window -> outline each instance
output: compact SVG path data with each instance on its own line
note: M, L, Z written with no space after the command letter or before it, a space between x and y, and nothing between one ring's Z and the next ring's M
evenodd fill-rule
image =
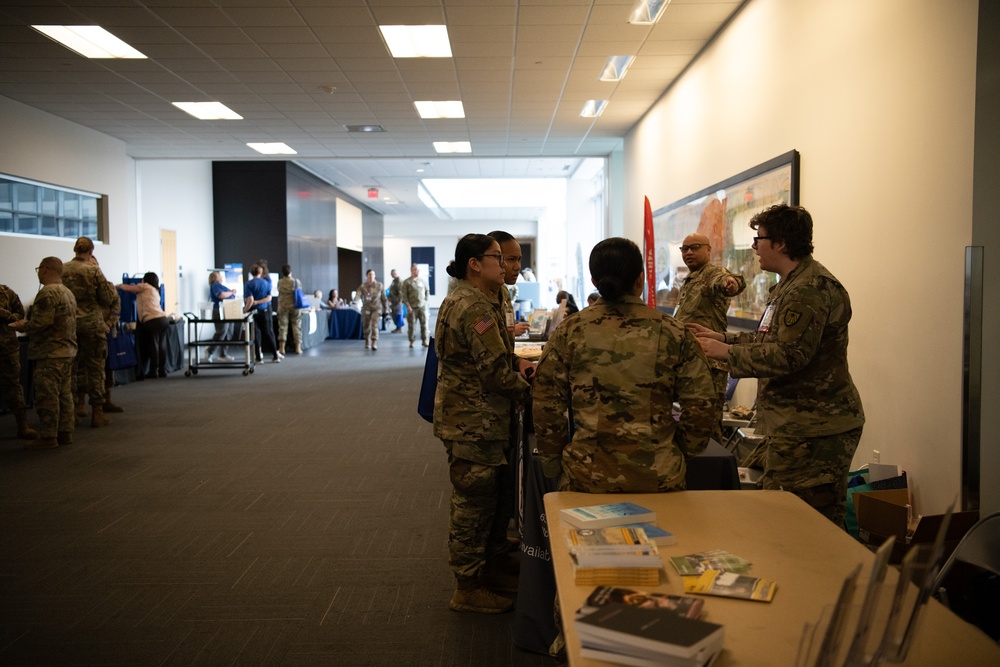
M87 236L95 240L105 241L106 198L99 195L40 183L12 176L0 175L0 232L71 238Z

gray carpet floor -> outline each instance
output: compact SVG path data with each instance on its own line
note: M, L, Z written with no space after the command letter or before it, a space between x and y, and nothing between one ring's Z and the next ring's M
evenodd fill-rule
M233 370L203 370L193 378L179 373L114 389L114 400L127 409L106 428L77 427L74 445L49 451L25 451L14 437L13 416L0 419L0 665L33 665L552 665L548 658L520 650L511 643L513 616L452 613L446 606L454 585L447 563L447 520L450 489L444 449L415 410L424 361L423 348L409 349L405 335L383 334L377 353L364 350L362 341L331 341L278 364L262 364L248 378Z

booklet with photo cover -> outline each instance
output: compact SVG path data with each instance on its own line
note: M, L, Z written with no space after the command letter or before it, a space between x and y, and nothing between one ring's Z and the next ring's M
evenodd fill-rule
M633 503L624 502L565 509L560 510L560 519L569 525L581 528L597 528L649 522L655 522L655 512L651 510Z
M620 527L576 528L567 532L566 541L573 561L579 568L622 568L645 567L661 568L662 560L655 544L650 542L641 528Z
M671 557L670 561L679 574L686 577L698 575L710 569L724 572L745 573L749 572L751 565L749 561L723 550L711 550L707 551L689 554L682 556Z
M673 611L682 617L696 619L702 615L704 601L699 598L654 592L648 592L629 588L610 586L598 586L588 597L581 609L577 612L577 616L591 613L604 606L614 603L621 603L644 609L665 609Z
M773 598L776 588L776 582L743 574L713 570L707 570L698 577L683 577L684 593L729 597L766 602L770 602Z

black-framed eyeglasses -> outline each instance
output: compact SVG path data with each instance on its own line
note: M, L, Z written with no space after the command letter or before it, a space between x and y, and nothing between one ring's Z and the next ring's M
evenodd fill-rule
M35 267L36 274L38 274L42 268L48 268L43 265L39 265L41 266Z
M689 250L695 252L699 251L703 247L708 246L708 244L691 244L689 245L683 245L679 247L680 251L683 253Z
M760 240L771 240L772 237L766 236L754 236L753 239L753 245L757 245Z
M506 262L505 261L501 253L491 253L493 254L487 253L489 254L484 254L480 255L480 258L487 257L491 257L495 258L500 266L504 266Z

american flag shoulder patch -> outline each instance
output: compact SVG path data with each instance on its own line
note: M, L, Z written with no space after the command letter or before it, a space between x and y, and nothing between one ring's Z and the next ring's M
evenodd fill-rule
M482 335L492 327L495 326L495 320L489 315L484 315L481 319L476 322L473 327L477 334Z

